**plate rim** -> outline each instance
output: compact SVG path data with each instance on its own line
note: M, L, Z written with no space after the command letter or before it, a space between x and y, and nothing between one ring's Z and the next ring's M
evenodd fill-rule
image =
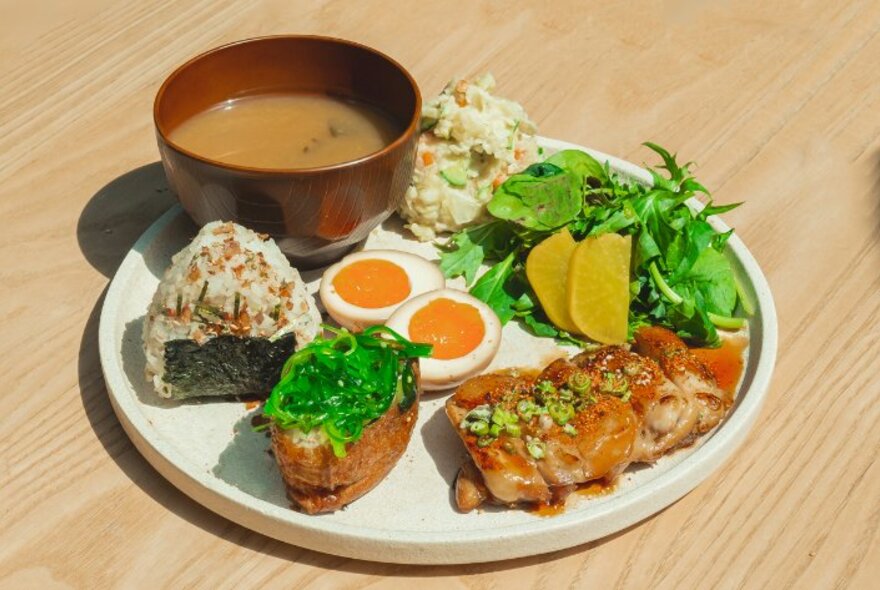
M755 258L735 232L728 242L757 298L754 320L761 323L760 352L749 387L738 393L738 405L711 437L677 464L651 481L623 492L615 502L598 504L592 512L572 511L549 518L473 531L394 531L330 521L299 513L253 496L217 478L176 451L151 425L140 409L137 397L127 386L113 322L124 299L124 287L133 275L142 253L182 211L177 204L159 218L140 237L126 255L110 283L99 318L99 355L108 395L116 415L135 447L159 473L191 498L224 518L283 542L318 551L356 559L407 564L456 564L486 562L543 554L589 542L627 528L664 509L697 487L739 449L765 402L776 359L778 342L778 326L774 301L768 283ZM626 175L651 183L649 172L631 162L573 143L538 136L539 145L552 150L581 149ZM710 218L713 225L722 232L730 229L719 218ZM503 537L504 543L491 543ZM695 199L691 205L702 207Z

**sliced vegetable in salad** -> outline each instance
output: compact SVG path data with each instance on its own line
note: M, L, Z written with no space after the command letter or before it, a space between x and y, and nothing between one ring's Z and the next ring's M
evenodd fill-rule
M448 277L464 276L472 294L489 304L504 323L517 317L537 335L571 340L578 338L547 318L526 275L525 262L533 247L565 228L576 241L612 232L633 237L629 287L630 295L628 319L629 336L642 325L663 325L695 345L712 346L719 344L718 327L728 329L741 327L745 320L733 316L740 294L730 262L723 252L733 230L719 234L707 221L708 216L728 212L741 203L715 207L711 201L696 213L685 202L700 192L710 198L709 192L689 174L691 163L678 165L675 156L656 144L646 143L664 162L649 171L653 180L652 187L626 180L588 154L578 150L563 150L511 177L496 189L487 209L494 219L487 223L462 230L441 247L441 268ZM476 281L477 271L485 261L494 264Z
M337 458L346 456L346 444L359 440L365 426L381 417L396 403L404 411L416 401L418 386L413 366L413 360L431 355L432 346L410 342L391 329L383 326L373 326L358 334L324 325L324 329L335 334L332 338L319 337L291 356L283 367L280 380L273 389L265 405L263 415L281 429L297 429L307 434L319 427L325 433Z

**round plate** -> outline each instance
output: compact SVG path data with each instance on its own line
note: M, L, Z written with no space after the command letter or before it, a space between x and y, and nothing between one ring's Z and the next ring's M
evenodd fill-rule
M776 314L769 287L755 260L735 234L728 243L734 267L757 308L749 323L750 341L749 357L736 403L724 423L695 446L664 457L651 466L630 467L610 494L591 497L572 494L563 512L550 518L519 509L490 508L465 514L455 511L450 487L466 453L442 408L446 395L426 395L421 402L418 423L405 454L389 475L373 490L342 511L313 517L291 510L265 434L253 432L249 421L259 410L240 402L181 403L159 398L145 380L141 334L144 313L172 254L183 248L196 233L196 228L177 206L154 223L128 253L111 284L101 313L99 339L101 362L112 405L127 434L144 457L170 482L207 508L239 524L279 540L318 551L367 560L402 563L433 564L482 562L539 554L575 546L621 530L663 509L693 489L734 452L749 431L765 398L775 360L777 344ZM512 322L504 327L502 347L491 368L540 366L572 350L558 347L553 340L534 338ZM435 247L406 238L399 221L391 220L372 233L365 248L398 248L436 259ZM650 176L640 167L595 151L559 141L542 139L540 144L549 152L567 148L584 149L622 175L650 183ZM304 273L312 293L316 292L320 272ZM716 218L711 221L722 232L728 228Z

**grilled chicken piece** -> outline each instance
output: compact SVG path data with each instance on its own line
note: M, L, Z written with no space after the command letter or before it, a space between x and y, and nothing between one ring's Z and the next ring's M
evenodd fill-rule
M630 405L617 397L599 393L594 401L578 403L578 409L562 423L547 413L537 413L526 419L518 407L521 401L537 408L536 399L553 397L565 388L571 374L582 372L566 359L551 363L535 380L510 375L488 374L470 380L461 386L446 403L447 413L469 452L478 472L467 466L460 472L456 482L456 501L461 510L468 511L487 499L505 504L526 503L547 503L567 493L577 484L610 475L631 453L638 426L638 419ZM510 417L519 413L513 432L506 430L493 437L480 436L467 426L467 417L486 408L502 408Z
M688 444L718 423L732 403L732 395L719 390L711 374L675 335L664 329L645 329L637 334L637 346L647 357L619 346L608 346L567 359L555 360L533 379L513 374L487 374L465 382L446 403L447 413L474 461L461 469L454 488L458 509L469 511L487 500L504 504L541 503L563 499L578 484L601 478L613 478L633 462L652 462L668 451Z
M555 360L533 379L512 373L483 375L463 383L446 403L447 414L473 459L459 471L455 486L456 503L461 511L469 511L487 500L503 504L559 502L580 483L603 478L613 478L633 462L652 462L668 451L688 444L718 424L732 404L734 393L720 390L711 373L675 334L662 328L644 328L636 334L636 352L619 346L608 346L567 359Z
M622 464L624 469L635 443L638 426L638 419L631 406L619 397L599 392L600 388L595 375L587 373L590 380L590 393L596 401L584 405L568 423L574 428L576 434L570 435L548 415L539 419L544 431L542 438L547 444L546 458L539 463L542 472L550 485L567 485L576 484L603 477L616 475L618 466ZM559 359L548 365L536 379L536 384L549 383L558 391L566 390L574 375L584 372L567 359Z
M527 451L522 440L516 441L511 437L498 437L490 445L480 446L477 434L458 428L470 411L482 406L493 406L502 402L505 395L525 396L531 386L530 380L512 375L494 373L483 375L470 379L460 386L446 404L447 415L460 435L483 479L484 484L494 498L502 503L531 502L548 502L551 498L549 487L538 470L534 459ZM510 444L504 448L505 441Z
M459 471L456 478L454 486L455 499L457 507L463 512L469 512L485 502L493 499L479 471L472 461L466 461Z
M340 458L335 456L329 443L319 433L304 435L295 429L286 431L271 425L271 445L290 499L307 514L314 514L338 510L365 494L378 484L391 470L405 451L417 419L419 400L418 365L414 367L416 399L405 409L396 403L376 421L365 427L361 439L347 446L347 456Z
M734 392L727 392L718 387L714 377L707 367L691 353L684 342L675 334L669 330L659 327L646 327L637 331L635 338L635 350L639 353L655 360L668 378L680 389L694 400L699 410L694 435L702 435L715 427L724 417L734 401Z
M630 396L629 400L639 419L639 429L629 462L653 461L669 450L689 443L693 437L698 415L698 406L692 397L669 381L655 362L619 346L607 346L595 352L581 354L571 359L573 363L589 373L596 382L607 383L613 388L617 384L625 384ZM620 472L626 467L626 463L621 463Z

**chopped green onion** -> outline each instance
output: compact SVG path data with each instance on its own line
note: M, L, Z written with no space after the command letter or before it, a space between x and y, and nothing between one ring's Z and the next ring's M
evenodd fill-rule
M478 421L470 424L469 431L477 435L480 436L486 435L489 431L489 424L484 421Z
M577 429L572 425L572 424L568 423L563 426L563 432L571 436L576 436L578 433Z
M486 404L475 407L464 417L461 427L466 429L469 422L480 421L489 422L492 415L492 410L490 406Z
M557 394L556 387L549 381L545 380L538 383L533 391L533 394L538 403L542 404L546 403L548 399Z
M553 403L548 406L549 414L555 423L559 425L565 425L570 419L574 417L574 407L568 404Z
M495 438L488 436L482 436L477 439L477 443L478 447L485 447L490 445L494 442Z
M493 423L503 426L507 424L515 424L518 420L516 414L505 410L501 406L496 406L492 413L491 420Z
M538 409L536 405L530 400L520 400L517 405L517 411L521 417L525 420L529 420L537 413Z
M536 385L537 389L543 393L556 393L556 388L549 380L543 380Z
M507 434L513 437L517 437L521 436L521 427L517 424L507 424L504 428Z
M620 379L616 379L614 373L610 372L606 372L604 375L604 383L602 389L603 393L604 393L618 397L624 402L628 402L631 396L631 393L628 381L624 378Z
M623 382L615 379L614 373L610 372L605 372L603 376L604 377L604 381L602 389L604 393L617 394L621 394L626 387L625 381Z
M526 447L529 453L534 459L538 460L542 459L545 455L545 447L544 443L538 440L531 440L526 443Z
M586 372L577 371L569 376L568 381L567 381L570 388L575 392L579 394L583 394L587 392L591 389L592 383L591 379Z
M590 405L594 404L596 401L594 397L590 393L590 395L580 398L574 402L574 407L576 412L580 412Z

